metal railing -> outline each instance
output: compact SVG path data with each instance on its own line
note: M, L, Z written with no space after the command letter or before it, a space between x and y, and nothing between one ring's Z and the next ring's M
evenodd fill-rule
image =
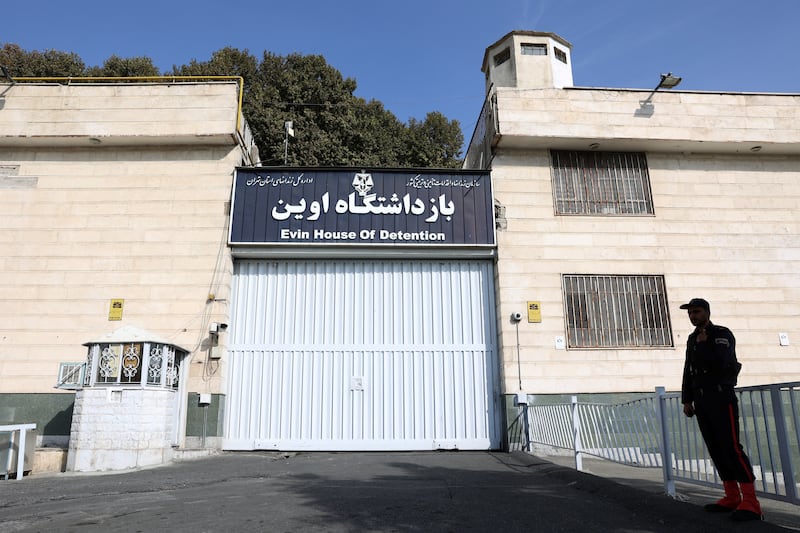
M10 472L16 472L16 479L22 479L25 469L24 463L27 447L27 431L36 429L36 423L30 423L28 424L22 424L0 425L0 433L10 432L10 437L8 441L7 455L5 455L6 462L0 474L5 476L7 480Z
M582 469L583 456L592 456L630 466L662 469L665 489L669 495L675 497L675 481L721 487L721 482L706 449L694 418L688 418L683 415L680 393L667 393L660 386L653 395L627 402L614 404L580 403L573 396L571 404L535 405L518 404L518 414L508 427L509 449L530 451L532 446L547 452L547 448L570 451L575 455L576 468ZM751 460L756 476L756 490L763 496L800 505L800 381L736 389L740 410L740 440Z
M488 169L491 162L491 152L493 139L498 130L496 107L496 98L493 85L488 91L473 133L469 143L467 152L464 159L463 168L468 169Z

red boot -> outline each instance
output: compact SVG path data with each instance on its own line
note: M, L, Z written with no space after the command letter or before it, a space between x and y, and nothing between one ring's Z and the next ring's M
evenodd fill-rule
M708 512L730 512L736 510L740 505L742 501L742 497L740 492L739 485L736 481L723 481L723 485L725 493L724 497L715 503L705 505L704 510Z
M756 497L754 483L739 483L742 495L742 501L730 517L734 520L739 521L764 520L760 504Z

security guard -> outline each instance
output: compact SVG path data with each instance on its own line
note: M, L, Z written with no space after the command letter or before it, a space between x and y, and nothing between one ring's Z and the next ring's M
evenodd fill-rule
M734 335L728 328L710 323L710 304L702 298L693 298L689 303L681 305L680 309L686 309L690 320L696 329L688 336L682 386L683 413L688 417L697 416L697 422L710 456L723 483L725 496L716 502L703 507L708 512L731 512L731 518L737 521L757 520L763 518L760 505L755 495L754 482L755 478L751 464L739 441L739 413L738 400L734 390L741 365L737 362Z

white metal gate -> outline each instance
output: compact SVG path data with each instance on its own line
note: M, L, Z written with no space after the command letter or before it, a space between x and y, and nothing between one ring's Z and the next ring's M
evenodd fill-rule
M224 449L339 450L427 450L440 448L487 449L500 447L498 372L495 336L492 263L482 261L397 261L341 260L287 261L248 260L235 263L227 372L228 380Z

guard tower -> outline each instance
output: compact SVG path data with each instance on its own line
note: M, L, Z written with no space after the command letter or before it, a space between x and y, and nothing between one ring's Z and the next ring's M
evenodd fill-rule
M509 33L487 48L483 59L482 70L485 74L487 94L491 87L541 88L561 88L573 86L573 79L571 61L571 44L554 33L518 30Z
M93 471L114 470L157 465L169 462L178 439L177 430L181 416L183 394L179 392L182 377L185 373L188 350L147 331L131 326L125 326L85 344L88 348L85 374L81 386L76 393L67 461L67 471Z

